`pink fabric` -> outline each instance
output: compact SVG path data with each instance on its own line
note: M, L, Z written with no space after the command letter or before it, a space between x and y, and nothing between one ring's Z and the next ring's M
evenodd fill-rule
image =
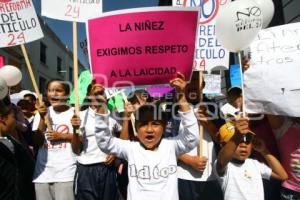
M286 133L279 139L278 140L278 144L279 150L281 157L281 162L283 166L287 172L289 177L288 180L284 181L283 183L283 187L290 189L297 192L300 192L300 150L299 146L300 140L300 129L297 129L293 127L290 127Z

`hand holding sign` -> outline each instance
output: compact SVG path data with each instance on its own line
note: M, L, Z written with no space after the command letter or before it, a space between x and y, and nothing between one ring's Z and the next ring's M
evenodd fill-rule
M221 42L224 47L232 52L237 52L242 50L246 48L251 43L258 33L262 26L263 21L262 18L262 12L258 5L253 1L235 1L228 4L220 11L216 24L216 33L217 37Z

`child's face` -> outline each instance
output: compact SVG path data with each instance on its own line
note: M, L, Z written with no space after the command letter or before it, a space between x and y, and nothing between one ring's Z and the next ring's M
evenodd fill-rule
M162 135L164 132L165 126L163 122L161 121L138 121L136 125L138 134L138 138L141 143L149 150L154 150L161 139Z
M67 98L66 92L64 86L58 81L54 81L49 84L47 92L47 97L50 103L53 107L64 105Z
M0 116L1 120L0 118L0 123L1 133L6 134L12 132L14 130L16 122L15 116L12 108L10 112L8 115L4 116Z
M235 152L233 157L238 160L244 161L245 160L249 157L252 151L252 143L250 142L241 142L238 146Z

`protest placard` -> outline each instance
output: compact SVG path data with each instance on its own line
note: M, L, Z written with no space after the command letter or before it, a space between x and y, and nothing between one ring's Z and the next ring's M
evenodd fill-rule
M193 61L198 10L190 8L154 7L156 8L144 8L113 12L96 19L89 20L87 24L89 50L91 58L91 63L92 71L98 82L102 83L107 87L118 87L134 85L165 84L175 77L177 72L183 73L188 81L191 74Z
M79 22L85 22L89 19L97 17L102 13L102 0L88 0L90 1L82 0L72 0L74 1L66 0L42 0L42 15L51 18L61 20Z
M35 11L34 6L31 0L11 0L9 1L0 1L0 47L7 47L24 44L44 37Z
M223 47L221 45L216 36L215 31L215 25L218 13L221 8L225 5L231 1L229 0L208 0L210 1L204 0L173 0L173 6L193 7L197 7L199 10L199 21L198 19L199 26L197 34L194 65L193 66L194 70L202 70L211 71L213 68L222 66L228 69L229 61L229 52Z
M250 68L245 73L245 93L246 107L249 112L263 113L270 114L292 116L300 117L300 81L299 77L300 73L300 23L294 23L261 30L255 40L251 45L251 54L252 56Z

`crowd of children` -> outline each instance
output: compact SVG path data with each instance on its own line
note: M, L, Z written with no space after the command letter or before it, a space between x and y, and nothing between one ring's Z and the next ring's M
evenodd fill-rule
M59 80L51 80L47 85L46 92L47 102L40 104L33 94L26 94L16 105L12 104L8 95L0 101L0 199L49 200L70 200L74 199L105 200L130 199L145 200L204 200L208 199L221 200L252 200L273 199L296 200L300 198L300 118L266 115L264 119L250 121L247 116L237 115L221 125L210 118L210 108L200 103L204 101L202 93L204 83L199 86L199 73L194 72L190 84L181 73L169 83L175 90L170 109L166 109L166 100L151 99L146 91L138 91L132 94L124 106L125 111L121 114L122 118L114 119L115 115L108 109L104 86L93 82L89 85L85 102L87 106L76 115L72 106L67 103L70 90L69 85ZM235 89L228 92L228 102L238 110L242 110L240 89ZM199 126L203 129L203 137L199 144ZM132 114L135 118L135 122L131 124ZM277 190L281 181L280 194Z

